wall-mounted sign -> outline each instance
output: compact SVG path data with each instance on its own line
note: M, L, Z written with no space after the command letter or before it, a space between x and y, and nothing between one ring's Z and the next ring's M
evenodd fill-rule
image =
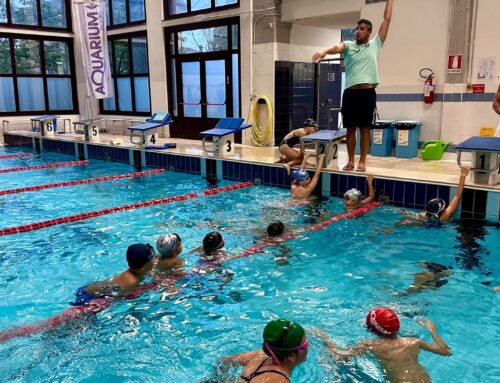
M485 91L485 84L472 84L472 92L475 93L484 93Z
M448 73L461 73L462 69L463 55L461 54L456 54L452 55L448 55L448 64L447 69L448 67Z

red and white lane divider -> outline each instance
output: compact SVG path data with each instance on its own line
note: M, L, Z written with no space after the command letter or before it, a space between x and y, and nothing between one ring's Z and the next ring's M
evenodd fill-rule
M218 194L223 192L235 190L245 188L253 185L253 183L249 181L245 182L232 185L216 188L205 190L202 192L204 196Z
M1 155L0 154L0 159L5 159L18 158L27 157L31 157L34 155L31 153L15 153L17 154Z
M22 171L33 170L52 168L55 168L66 167L84 165L88 165L88 161L87 160L83 160L81 161L73 161L56 163L39 165L19 167L18 168L14 168L0 169L0 173L6 173Z
M71 222L79 221L113 213L141 208L174 202L182 201L199 197L198 193L194 192L182 195L149 200L125 205L72 215L34 223L0 229L0 236L5 235L21 233ZM216 194L227 191L239 189L251 186L252 182L245 182L245 183L233 185L215 189L209 189L213 192L206 195Z
M94 178L78 180L55 183L25 187L5 190L0 190L0 195L16 194L18 193L36 191L53 188L78 185L95 183L121 179L141 177L153 174L157 174L162 173L166 171L165 169L156 169L152 170L139 172L134 172L116 175L98 177Z

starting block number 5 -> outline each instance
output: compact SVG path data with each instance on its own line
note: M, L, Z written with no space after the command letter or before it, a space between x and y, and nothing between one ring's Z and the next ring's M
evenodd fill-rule
M99 127L96 125L92 125L89 133L89 141L96 141L96 142L100 141L99 132Z
M46 122L42 122L42 124L45 124L44 135L45 136L50 137L54 137L54 128L53 123L52 121L48 121Z

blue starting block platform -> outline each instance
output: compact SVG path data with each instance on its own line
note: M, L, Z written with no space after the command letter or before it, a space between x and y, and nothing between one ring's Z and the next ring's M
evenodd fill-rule
M99 129L98 122L104 120L101 118L93 118L91 119L86 119L78 121L73 122L74 130L75 134L83 134L85 138L85 141L94 142L99 142L100 140L99 133Z
M202 144L203 150L207 153L213 154L217 156L225 156L234 154L234 134L242 131L252 126L251 124L243 124L244 118L231 118L228 117L220 119L215 128L200 132L202 139ZM208 142L211 142L211 147L206 146ZM207 138L212 138L212 141L207 141Z
M458 166L463 167L461 163L461 156L462 152L472 152L472 157L471 178L474 183L493 185L500 183L500 173L499 175L500 162L499 158L500 154L500 137L484 137L476 136L470 138L455 146L457 150L457 162Z
M158 112L160 113L155 113L152 117L146 120L146 123L129 127L126 129L130 130L130 142L138 147L143 148L147 145L155 145L159 136L159 131L163 126L172 124L173 122L172 116L168 113L164 112Z
M326 168L333 160L337 159L338 149L338 142L345 138L347 133L347 129L343 128L336 130L320 130L316 132L300 138L301 141L305 143L314 142L315 144L315 153L316 157L321 154L325 154L324 165Z
M31 119L31 130L34 132L40 132L42 136L50 137L54 137L54 135L57 130L57 118L60 116L52 115L45 115L37 117Z

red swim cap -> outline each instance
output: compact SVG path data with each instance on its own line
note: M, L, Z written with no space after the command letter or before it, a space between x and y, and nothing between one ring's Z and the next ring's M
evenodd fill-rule
M369 312L366 318L366 326L372 331L378 335L384 337L389 337L397 333L400 327L400 323L397 314L393 311L387 308L383 307L376 307Z

